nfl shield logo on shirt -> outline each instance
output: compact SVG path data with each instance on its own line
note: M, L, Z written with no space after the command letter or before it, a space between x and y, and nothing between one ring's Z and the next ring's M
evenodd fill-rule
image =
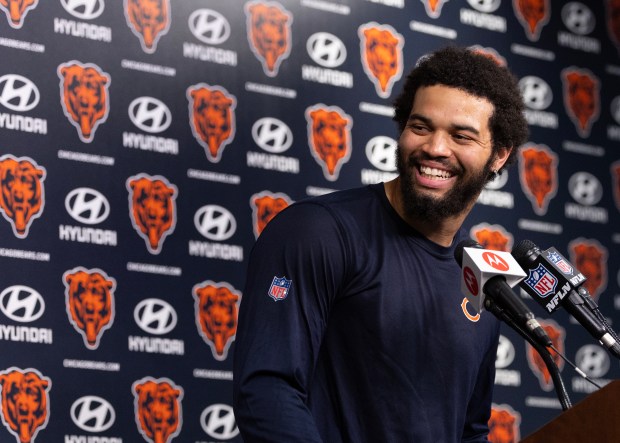
M273 298L276 301L282 300L286 298L289 292L292 281L287 279L284 277L278 277L274 276L274 277L268 292L269 296Z

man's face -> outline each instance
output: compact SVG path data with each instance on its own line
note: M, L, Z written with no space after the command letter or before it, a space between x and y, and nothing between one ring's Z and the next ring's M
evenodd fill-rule
M462 213L474 202L490 176L491 171L499 169L505 162L508 152L503 150L499 157L492 155L492 136L488 125L494 106L487 100L451 87L437 85L418 89L416 94L408 122L399 139L397 162L401 178L401 187L405 211L408 216L434 221Z

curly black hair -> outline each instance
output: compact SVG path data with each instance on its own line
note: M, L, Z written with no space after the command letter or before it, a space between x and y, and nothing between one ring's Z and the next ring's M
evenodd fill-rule
M524 114L524 104L517 83L516 77L506 68L500 66L488 56L467 48L449 46L422 57L406 79L403 90L394 102L395 112L393 119L398 125L400 132L404 130L412 108L415 95L419 87L442 85L457 88L475 96L487 99L495 107L489 121L489 127L491 132L493 151L496 152L503 147L513 148L505 165L514 163L518 147L525 143L528 137L528 126Z

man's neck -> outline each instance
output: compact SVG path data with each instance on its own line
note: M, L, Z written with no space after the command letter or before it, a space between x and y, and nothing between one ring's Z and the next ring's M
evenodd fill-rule
M461 213L454 216L447 217L438 221L435 220L431 221L423 218L408 214L404 209L402 194L400 187L399 177L393 180L384 184L386 195L391 205L405 222L415 229L431 241L439 245L446 247L451 245L456 234L470 211L474 203Z

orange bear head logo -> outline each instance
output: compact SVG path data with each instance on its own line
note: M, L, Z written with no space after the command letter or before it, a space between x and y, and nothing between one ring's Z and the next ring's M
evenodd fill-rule
M268 191L263 191L253 195L250 199L250 205L252 208L253 224L255 237L258 238L271 219L281 211L292 203L292 200L286 194L280 193L272 193Z
M195 300L195 308L196 322L200 334L205 341L211 347L213 356L217 360L225 360L230 346L235 337L237 328L238 310L241 294L227 283L216 283L212 281L206 281L193 287L193 293Z
M525 29L527 38L532 41L538 41L543 27L549 22L551 9L549 0L513 0L513 6L516 17Z
M450 0L421 0L424 5L427 15L432 18L437 18L440 16L443 5Z
M16 29L20 29L23 25L24 19L29 11L37 7L38 3L38 0L0 0L0 8L4 9L10 26Z
M235 116L236 98L221 87L204 84L197 84L187 89L187 96L189 103L190 125L195 138L204 149L208 159L212 162L219 162L225 146L233 140L235 133Z
M168 32L170 25L170 5L169 0L124 0L124 8L126 20L128 25L132 31L140 40L143 51L150 54L155 52L159 39Z
M403 69L403 58L402 49L404 45L404 38L399 34L390 25L382 25L372 22L359 27L358 33L360 38L361 52L362 61L365 73L375 84L375 88L378 95L383 98L389 97L394 83L401 78Z
M594 300L598 300L599 295L607 288L607 260L608 254L607 249L595 240L587 240L583 238L579 238L570 242L568 247L571 261L575 266L587 279L583 284Z
M152 254L160 254L165 238L174 231L176 224L176 208L175 201L178 193L176 186L170 183L165 177L157 176L152 177L146 174L141 174L127 178L126 186L129 192L129 207L130 215L134 229L145 239L148 250Z
M611 41L615 44L620 52L620 0L606 0L606 14L607 30Z
M539 215L546 214L549 202L556 194L558 185L557 170L558 159L556 154L544 145L527 144L519 150L519 169L521 186L524 192L531 202L534 212Z
M527 356L528 364L530 368L539 381L541 388L545 391L551 391L554 387L552 379L547 367L540 355L531 345L528 345ZM564 348L565 330L553 320L540 320L539 322L551 340L555 349L557 349L560 354L564 354ZM564 361L559 354L550 349L551 357L560 371L564 365Z
M320 104L308 108L305 113L307 122L309 146L312 154L315 159L322 167L325 178L330 181L337 181L342 165L350 160L351 152L351 136L352 118L346 114L338 107Z
M9 154L0 157L0 210L7 221L11 223L15 235L19 238L25 238L28 234L31 223L42 214L45 201L43 181L46 175L46 170L29 157L16 157Z
M66 308L69 320L73 326L82 336L86 347L90 349L97 349L103 332L111 327L115 316L114 297L114 292L116 285L115 279L110 277L103 271L99 269L87 269L78 267L63 273L63 282L65 286Z
M18 368L12 367L0 373L1 403L0 413L4 424L17 439L18 443L34 443L37 433L46 427L49 417L48 393L51 388L51 380L43 376L35 369L22 370Z
M489 428L488 441L494 443L517 443L520 439L519 427L521 419L520 415L507 405L492 405L491 414L488 424Z
M485 249L508 252L511 251L513 244L513 236L505 230L502 226L496 225L490 225L486 223L482 223L471 228L470 233L471 238L475 240Z
M600 82L590 71L573 68L569 68L562 71L562 77L564 89L564 101L565 107L569 116L575 125L580 136L584 138L590 134L591 126L599 118L600 108L599 88Z
M291 26L293 19L293 15L277 2L252 1L245 5L245 11L247 18L247 34L251 50L262 64L264 73L271 77L277 76L282 61L290 56L291 46Z
M149 376L135 382L132 387L134 398L134 412L138 429L146 441L153 443L168 443L180 433L182 425L181 401L183 397L183 389L167 378L159 379L154 379Z
M86 143L90 143L93 139L96 130L99 125L107 120L109 109L109 98L108 89L111 82L110 76L94 64L85 64L75 61L71 61L58 66L58 73L60 80L61 102L65 115L73 125L77 128L80 139Z

